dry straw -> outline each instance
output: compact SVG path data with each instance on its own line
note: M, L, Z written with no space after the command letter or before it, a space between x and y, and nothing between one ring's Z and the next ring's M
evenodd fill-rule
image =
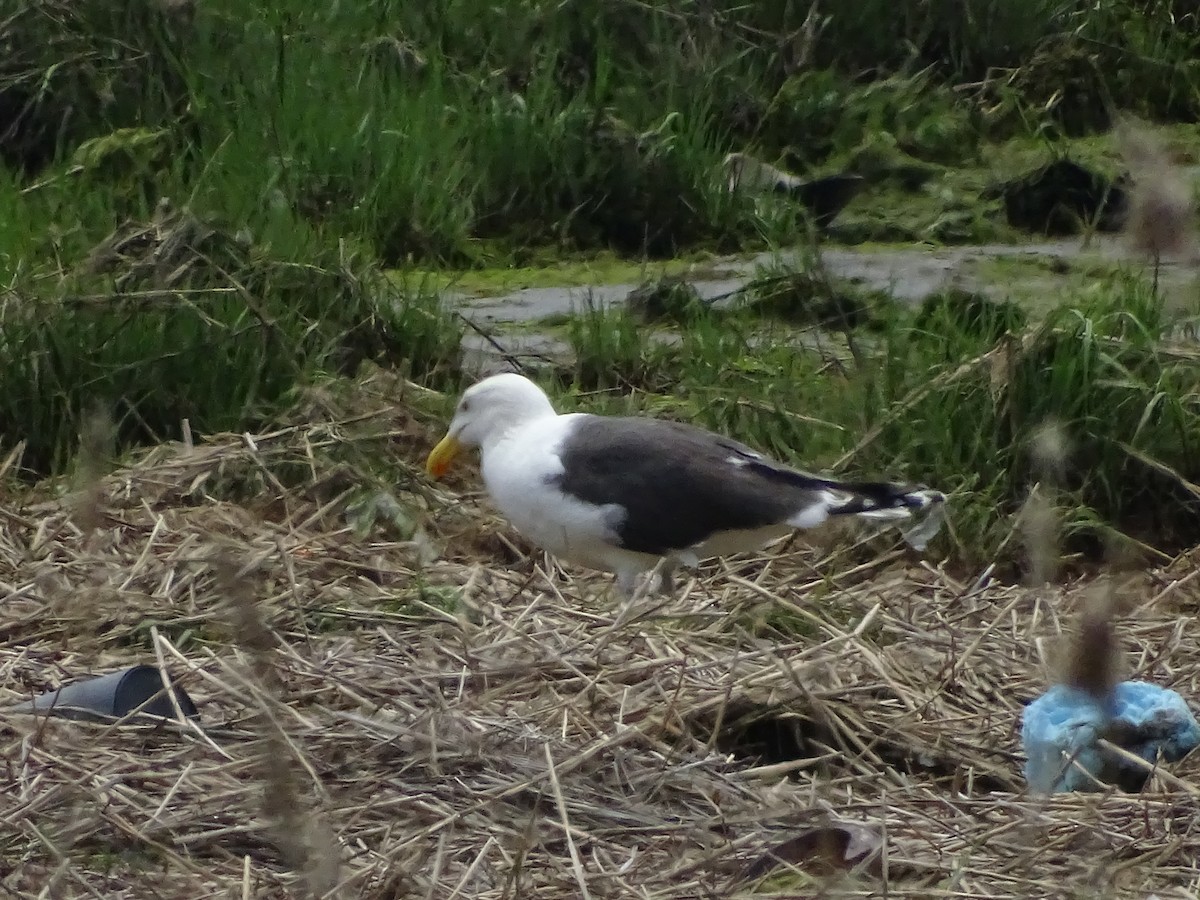
M0 717L5 761L0 781L0 894L61 897L678 898L771 896L838 897L1194 897L1200 844L1193 762L1153 778L1145 793L1041 798L1025 794L1017 738L1021 705L1042 689L1089 585L1006 587L952 574L875 540L825 554L797 545L708 568L670 601L655 597L619 609L602 578L570 570L553 575L476 502L427 495L446 554L424 567L415 541L357 534L341 515L345 467L329 459L347 444L411 446L413 430L383 413L254 436L220 436L196 448L163 447L102 479L101 515L90 545L69 502L10 492L0 514L0 702L15 702L63 681L159 656L202 708L203 728L99 726L15 716ZM1125 670L1196 697L1199 649L1192 621L1200 593L1194 560L1184 557L1125 586L1121 642ZM883 846L868 872L824 876L805 858L764 866L764 853L810 828L834 822L864 825ZM50 606L49 588L91 596L89 604ZM82 633L97 644L85 658L73 646ZM285 489L282 472L309 474Z

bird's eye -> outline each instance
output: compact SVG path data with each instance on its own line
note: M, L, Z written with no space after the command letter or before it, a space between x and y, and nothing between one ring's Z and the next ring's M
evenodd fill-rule
M469 403L467 400L463 400L460 404L459 411L464 413L469 410Z

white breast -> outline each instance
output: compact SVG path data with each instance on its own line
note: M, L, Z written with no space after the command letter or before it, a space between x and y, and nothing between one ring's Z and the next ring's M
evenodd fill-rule
M592 505L563 493L550 480L563 472L563 464L556 451L573 416L568 415L539 420L509 432L483 450L481 465L483 480L498 509L513 526L535 544L566 560L614 572L617 560L623 553L616 547L617 537L610 524L621 515L620 507Z

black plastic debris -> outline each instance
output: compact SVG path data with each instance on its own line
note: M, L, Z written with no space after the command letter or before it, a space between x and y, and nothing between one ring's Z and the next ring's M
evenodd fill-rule
M176 719L175 709L166 691L167 686L158 668L148 665L138 665L130 668L67 685L12 708L13 712L43 713L76 720L109 721L130 717L133 722L151 719ZM199 713L194 703L182 688L172 685L171 690L182 713L189 718L199 718Z
M790 187L777 187L777 191L791 196L800 202L808 211L817 227L821 229L828 228L847 205L856 197L866 184L866 180L860 175L849 173L842 173L812 179Z
M1059 159L1025 175L992 188L984 197L997 194L1003 198L1007 222L1013 227L1027 232L1058 236L1079 234L1087 224L1093 224L1099 232L1113 232L1122 228L1128 209L1128 175L1113 179L1069 159Z

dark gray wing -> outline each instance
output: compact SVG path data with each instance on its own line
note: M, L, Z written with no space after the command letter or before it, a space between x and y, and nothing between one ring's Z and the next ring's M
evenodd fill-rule
M582 500L597 505L617 504L624 510L624 519L615 526L623 548L658 555L691 547L719 531L756 528L781 523L816 499L815 492L827 487L825 481L787 468L738 443L687 424L645 418L588 416L577 419L559 452L566 471L552 480L558 488Z
M940 493L917 486L886 482L844 481L822 477L785 466L740 443L689 424L638 417L606 417L587 415L578 418L559 450L565 471L551 480L557 487L581 500L598 505L616 504L624 510L623 520L613 524L624 549L660 555L694 546L719 531L752 529L784 522L832 490L835 496L830 515L872 515L888 509L921 509L945 499Z

